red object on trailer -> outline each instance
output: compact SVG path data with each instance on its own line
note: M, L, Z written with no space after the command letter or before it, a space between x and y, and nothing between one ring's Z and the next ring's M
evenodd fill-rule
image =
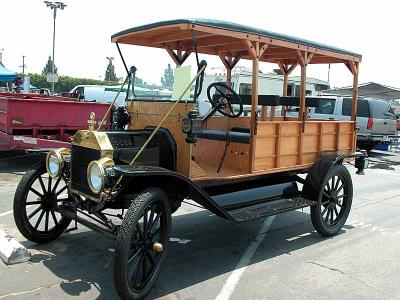
M43 149L65 147L70 147L69 139L78 130L87 129L89 116L91 112L95 112L97 124L102 119L110 104L103 103L87 102L79 102L72 98L53 96L45 96L33 94L0 93L0 150L14 150ZM104 129L109 129L109 118L106 119Z

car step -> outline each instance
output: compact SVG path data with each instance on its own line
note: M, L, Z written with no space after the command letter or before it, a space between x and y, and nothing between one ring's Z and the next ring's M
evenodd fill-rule
M296 198L285 199L281 199L251 206L243 208L232 210L228 212L233 218L233 219L239 223L263 217L275 215L282 213L296 210L302 208L314 205L315 201L308 200L301 197L294 197Z

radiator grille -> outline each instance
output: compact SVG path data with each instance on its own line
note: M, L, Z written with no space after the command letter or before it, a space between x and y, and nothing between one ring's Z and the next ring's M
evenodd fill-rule
M100 150L97 150L79 146L75 145L72 145L71 150L71 187L75 190L83 193L90 196L96 195L90 190L87 180L87 167L91 161L100 159L100 154L101 154Z

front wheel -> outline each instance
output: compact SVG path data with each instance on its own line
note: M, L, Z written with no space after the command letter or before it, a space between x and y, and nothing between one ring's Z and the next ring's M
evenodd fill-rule
M31 241L38 243L48 242L55 239L67 229L72 219L64 217L57 213L56 208L62 201L66 201L68 198L67 183L60 177L53 179L48 175L44 163L41 162L25 173L20 182L15 193L13 207L14 219L18 229L24 237Z
M311 218L313 225L317 232L324 236L331 236L336 234L344 225L349 215L352 203L353 193L353 189L351 177L346 167L340 164L331 168L327 173L321 184L319 191L314 191L318 197L316 205L311 207Z
M137 195L133 200L122 222L117 238L114 259L114 269L113 273L115 288L119 295L123 299L140 299L149 293L156 280L165 257L166 252L170 236L171 224L171 205L165 193L161 190L157 188L148 188Z

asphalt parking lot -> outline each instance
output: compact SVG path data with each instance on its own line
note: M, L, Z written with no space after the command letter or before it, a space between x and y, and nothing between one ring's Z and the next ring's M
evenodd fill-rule
M400 240L400 154L377 152L372 154L372 168L366 171L366 176L353 175L356 169L351 168L354 187L353 207L349 219L341 232L333 238L322 238L313 230L308 209L301 210L236 226L212 215L206 211L185 204L174 216L172 226L172 239L167 257L159 278L149 298L178 299L321 299L400 299L400 262L399 258ZM7 266L0 261L0 299L66 299L70 298L95 299L117 299L112 280L113 240L80 226L79 230L64 234L57 240L51 243L38 245L25 240L16 229L11 211L14 192L23 173L38 157L20 155L17 159L11 155L0 157L0 228L8 232L32 252L31 262Z

